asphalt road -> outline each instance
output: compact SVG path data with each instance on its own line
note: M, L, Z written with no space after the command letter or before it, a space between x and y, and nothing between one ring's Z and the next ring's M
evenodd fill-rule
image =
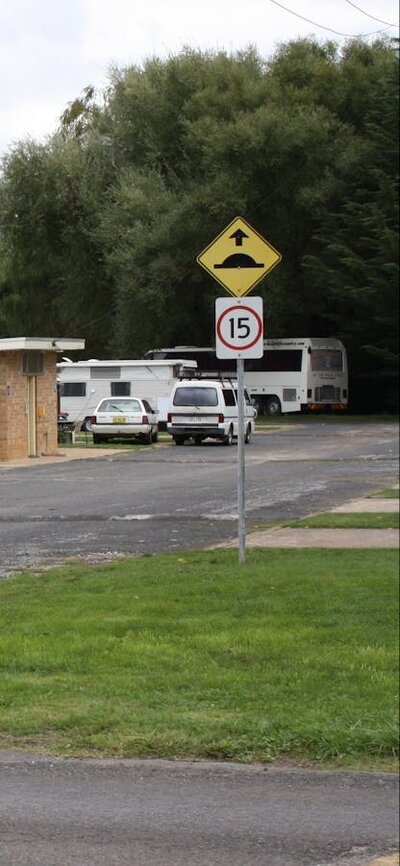
M237 449L210 442L198 447L187 444L183 447L167 444L89 460L61 461L45 465L33 463L20 468L0 468L0 577L28 566L77 556L89 561L107 559L119 553L132 554L201 547L233 538L237 536ZM246 524L248 532L258 523L275 519L294 518L330 508L348 499L392 484L398 477L398 424L385 424L338 422L300 422L296 424L257 435L246 449Z
M394 775L335 773L229 764L149 761L109 761L57 759L0 752L0 866L318 866L367 863L373 856L395 850L397 822L396 795L397 781Z

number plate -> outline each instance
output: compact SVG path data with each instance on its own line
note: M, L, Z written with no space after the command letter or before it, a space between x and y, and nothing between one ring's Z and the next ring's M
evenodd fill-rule
M126 422L126 418L124 417L113 417L113 423L116 424L125 424Z

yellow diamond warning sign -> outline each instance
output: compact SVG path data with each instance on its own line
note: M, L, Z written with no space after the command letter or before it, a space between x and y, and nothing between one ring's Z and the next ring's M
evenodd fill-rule
M197 258L197 262L225 288L233 295L240 297L245 295L260 282L271 269L281 261L281 254L264 238L241 217L236 217L206 248Z

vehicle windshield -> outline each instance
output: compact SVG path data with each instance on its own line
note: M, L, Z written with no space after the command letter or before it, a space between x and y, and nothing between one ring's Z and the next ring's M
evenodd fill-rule
M173 400L173 405L178 406L188 406L192 405L197 406L218 406L218 397L216 388L210 387L194 387L177 387Z
M99 412L119 412L123 413L128 412L140 412L141 408L140 404L137 400L111 399L105 399L100 405L97 411Z

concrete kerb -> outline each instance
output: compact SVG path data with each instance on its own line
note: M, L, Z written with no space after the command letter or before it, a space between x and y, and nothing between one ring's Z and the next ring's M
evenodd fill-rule
M399 548L399 533L397 529L357 529L289 527L282 527L276 526L268 529L252 532L247 535L246 544L247 548L330 548L334 549L371 548ZM374 497L366 497L362 499L351 500L343 505L333 508L329 513L399 513L399 500ZM238 540L234 540L216 546L222 548L234 548L238 547ZM396 489L397 484L392 487Z
M117 454L126 453L126 448L97 448L73 447L65 451L61 450L54 454L47 455L43 454L36 457L27 457L5 462L0 462L0 469L13 468L18 468L26 466L41 465L39 466L60 462L68 462L73 460L92 459L106 457L111 457ZM160 443L160 445L142 446L148 448L155 448L162 447L164 443Z

